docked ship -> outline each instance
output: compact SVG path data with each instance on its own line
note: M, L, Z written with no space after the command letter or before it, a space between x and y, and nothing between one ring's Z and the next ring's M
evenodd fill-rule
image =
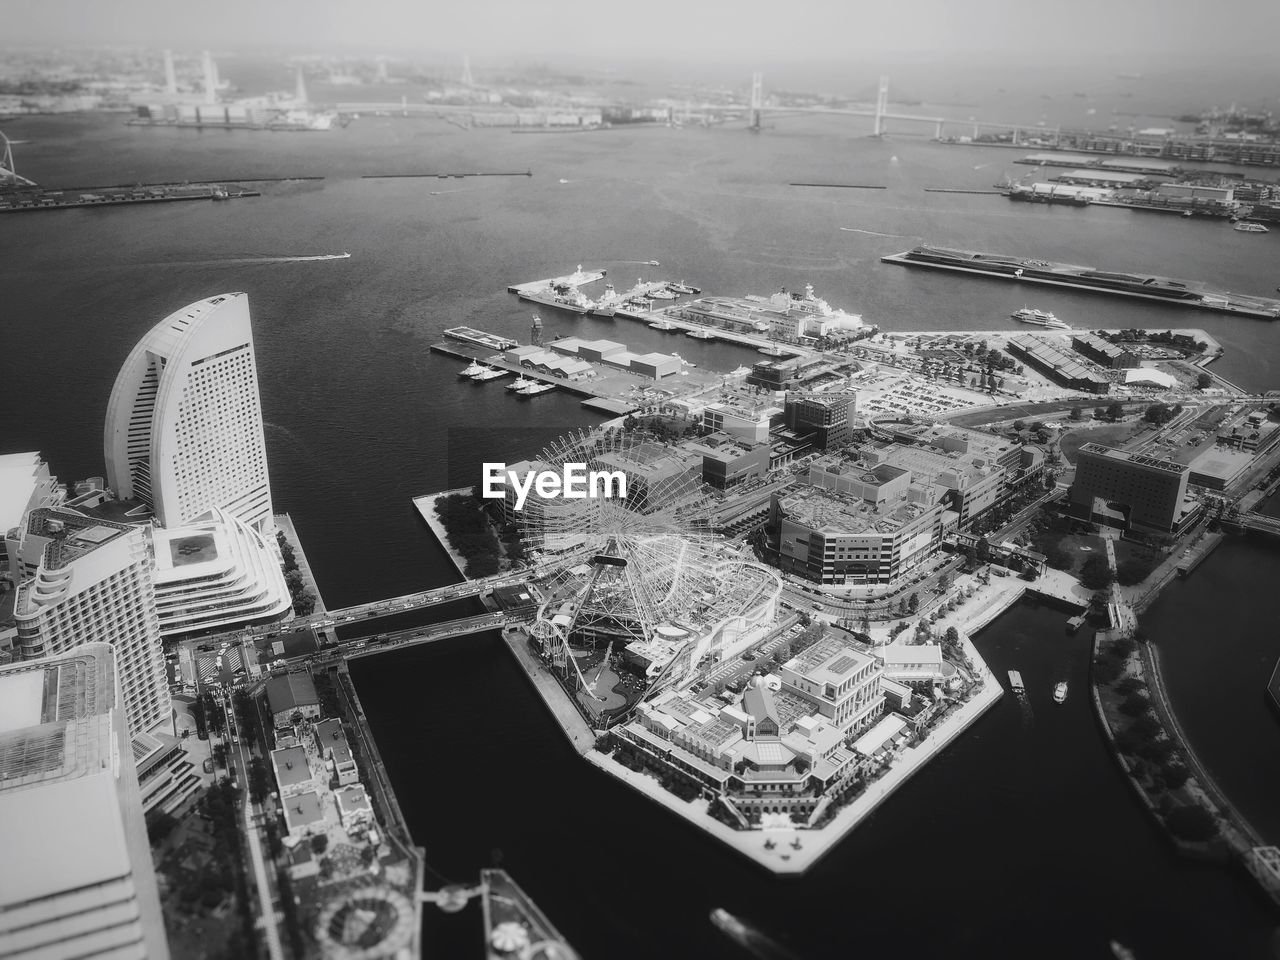
M443 330L444 335L449 338L499 351L509 350L519 345L516 340L489 333L465 326L459 326Z
M1071 329L1070 325L1060 320L1051 312L1025 307L1011 314L1012 318L1024 323L1059 329Z
M473 379L479 374L483 372L486 368L474 360L470 365L459 372L459 377L464 378Z
M883 262L948 270L1001 279L1046 284L1105 294L1135 297L1264 319L1280 319L1280 300L1213 290L1198 283L1157 276L1098 270L1094 267L1051 262L1038 259L921 245L902 253L883 256Z
M704 329L698 328L700 329L689 330L685 331L685 335L691 338L701 340L710 340L715 338L714 334Z
M647 325L652 329L667 332L677 329L677 327L669 321L665 320L658 320Z
M1233 228L1237 231L1243 232L1260 233L1268 233L1270 229L1261 223L1242 221L1235 224Z
M555 385L548 383L532 382L531 384L517 391L520 396L529 397L536 396L551 391L555 389Z
M701 293L701 289L687 284L683 282L675 283L673 282L668 284L669 289L678 294L693 295L697 295Z
M1070 190L1060 191L1056 185L1049 185L1047 189L1038 189L1039 185L1026 186L1019 184L1011 184L1008 188L1006 195L1010 200L1026 202L1067 205L1081 207L1090 205L1091 201L1088 197Z
M528 379L520 375L516 380L506 386L507 391L519 392L528 387L538 382L537 381Z
M471 376L471 379L478 382L485 382L505 377L510 375L508 371L481 365L480 370Z
M758 348L757 352L764 355L772 357L780 357L788 355L788 352L776 346Z

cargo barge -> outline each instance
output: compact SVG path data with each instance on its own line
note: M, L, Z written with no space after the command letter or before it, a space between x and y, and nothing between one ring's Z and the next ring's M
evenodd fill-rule
M883 262L967 273L997 279L1066 287L1084 292L1140 298L1218 312L1269 320L1280 319L1280 300L1213 290L1200 283L1149 275L1104 271L1088 266L1073 265L1007 255L934 247L923 245L904 252L881 257Z

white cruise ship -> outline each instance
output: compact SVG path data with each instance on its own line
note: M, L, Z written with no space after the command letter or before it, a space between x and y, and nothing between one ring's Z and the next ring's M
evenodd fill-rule
M1010 316L1020 322L1058 329L1071 329L1069 324L1058 319L1053 313L1023 306L1025 307L1015 312Z

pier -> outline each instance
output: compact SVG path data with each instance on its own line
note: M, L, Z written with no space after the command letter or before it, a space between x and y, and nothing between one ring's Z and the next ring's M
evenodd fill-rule
M1280 300L1207 289L1198 283L1142 274L1102 272L1092 267L1055 263L1009 255L991 254L933 248L926 245L919 248L881 257L882 262L907 266L959 272L996 280L1056 286L1086 293L1152 300L1165 304L1269 320L1280 319ZM1125 287L1112 286L1124 282Z

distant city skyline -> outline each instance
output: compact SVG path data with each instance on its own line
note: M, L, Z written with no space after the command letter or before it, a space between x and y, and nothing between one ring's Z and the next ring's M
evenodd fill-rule
M105 6L74 0L0 0L7 42L74 46L97 43L137 46L228 45L235 49L270 45L329 52L358 49L410 55L456 51L478 58L518 56L530 62L558 58L607 60L619 67L665 59L721 63L886 62L921 56L929 62L961 65L994 55L1019 65L1062 66L1088 64L1124 70L1134 63L1157 67L1177 56L1187 66L1210 63L1234 66L1270 55L1270 40L1280 29L1280 6L1260 0L1222 0L1207 17L1203 6L1190 0L1133 0L1121 4L1084 0L1067 9L1055 4L978 0L963 4L922 0L908 7L811 1L781 5L753 0L732 4L688 4L659 0L627 12L582 0L494 0L464 5L382 0L357 5L287 0L265 5L229 0L213 12L154 0L125 0Z

